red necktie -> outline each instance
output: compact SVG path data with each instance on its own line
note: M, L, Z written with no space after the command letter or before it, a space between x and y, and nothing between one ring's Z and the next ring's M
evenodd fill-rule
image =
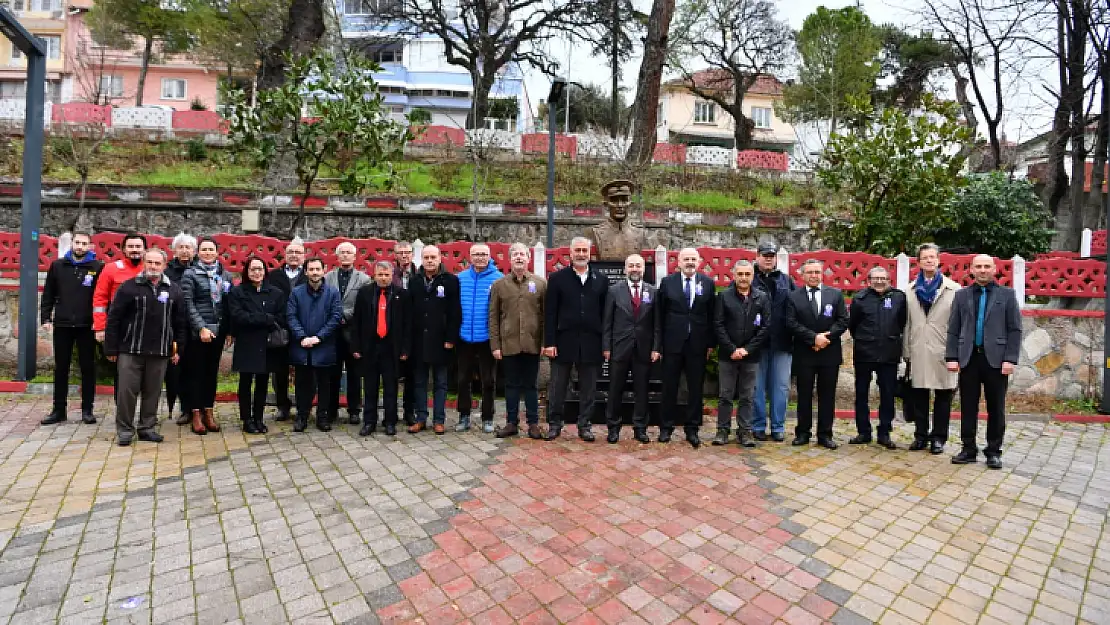
M387 300L386 293L383 289L379 295L377 325L377 333L378 337L384 339L387 334L387 318L386 314L387 306Z
M640 291L638 284L633 287L633 298L632 302L634 315L638 315L639 309L641 304Z

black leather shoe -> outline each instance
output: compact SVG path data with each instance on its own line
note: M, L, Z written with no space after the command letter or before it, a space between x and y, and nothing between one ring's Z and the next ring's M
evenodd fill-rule
M587 442L595 442L596 438L591 429L588 428L584 429L579 429L579 437L582 441Z
M117 440L117 445L121 447L129 447L132 443L132 438L128 437L119 437Z
M883 447L889 450L896 450L897 446L892 440L889 436L879 436L878 439L878 444Z
M257 429L259 434L268 434L268 427L266 426L262 417L257 417L254 421L256 429Z
M286 421L290 419L290 410L286 408L279 408L277 413L275 417L274 416L274 421Z
M307 428L307 418L303 418L299 416L295 420L293 430L298 433L303 433Z
M647 434L646 430L636 430L634 433L634 439L639 442L643 444L649 444L650 440Z
M808 445L811 439L809 435L799 435L791 442L792 446L801 446Z
M831 439L824 439L818 438L818 446L823 447L830 450L834 450L839 447L838 443Z
M672 430L668 428L661 428L658 435L657 440L660 443L670 443L672 436Z
M727 444L729 436L730 431L726 428L718 428L715 438L711 441L711 445L716 446L722 446Z
M752 434L748 432L740 432L738 435L738 444L743 447L748 448L755 448L757 445L756 441Z
M353 425L357 425L361 423L361 418L359 414L354 412L350 412L348 418L348 424Z
M360 429L359 436L364 437L372 435L376 430L376 426L372 424L364 424Z
M318 418L316 422L317 429L322 432L329 432L332 430L332 426L329 420L321 420Z
M986 457L986 464L989 469L997 470L1002 468L1002 462L1000 456L996 456L992 455Z
M956 455L952 457L951 462L953 464L971 464L977 462L977 451L970 449L963 449Z
M857 435L848 441L850 445L870 444L872 442L872 438L869 436L865 437L861 435Z
M929 450L931 454L936 455L942 454L944 451L944 442L934 441L930 445Z
M619 430L613 429L609 429L606 440L610 444L615 444L619 442Z
M686 441L695 449L697 449L702 445L699 433L697 430L686 430Z
M776 432L771 435L771 439L775 442L785 442L785 437L784 433Z
M244 433L249 434L260 434L252 418L242 419L242 429Z
M97 419L91 411L83 411L82 414L81 419L84 424L92 425L97 423Z
M51 425L64 422L68 419L64 411L53 411L43 419L40 422L41 425Z
M550 426L549 424L548 430L544 438L548 441L556 440L560 437L562 429L561 425Z
M156 443L160 443L164 441L164 437L160 434L156 432L150 431L149 432L139 431L137 437L140 441Z
M397 432L396 424L386 424L384 427L384 433L388 436L395 436Z
M923 439L915 439L913 443L909 447L909 451L920 451L925 450L928 446L928 442Z
M764 432L754 432L753 435L754 439L762 442L768 440L768 435Z

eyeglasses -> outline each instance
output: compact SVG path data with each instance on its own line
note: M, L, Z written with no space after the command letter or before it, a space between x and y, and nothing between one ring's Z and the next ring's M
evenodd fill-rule
M877 282L886 282L890 281L888 277L869 277L870 281Z
M471 255L474 256L483 257L487 257L491 255L488 253L476 252L472 252Z

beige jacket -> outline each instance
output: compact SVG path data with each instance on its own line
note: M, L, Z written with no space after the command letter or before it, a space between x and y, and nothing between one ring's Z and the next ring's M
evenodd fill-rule
M958 284L945 276L927 316L918 299L912 283L907 291L907 319L904 342L904 357L910 364L910 375L913 388L938 389L953 389L957 388L958 374L947 371L945 359L948 326L955 294L960 288Z
M489 327L490 347L491 351L502 350L502 356L512 356L520 354L540 354L544 335L544 301L547 285L544 279L526 271L520 280L510 271L492 285L490 293Z

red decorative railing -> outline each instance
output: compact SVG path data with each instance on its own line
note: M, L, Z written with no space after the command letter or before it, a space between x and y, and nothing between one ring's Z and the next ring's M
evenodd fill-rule
M1092 231L1091 254L1104 255L1107 253L1107 231L1105 230Z

